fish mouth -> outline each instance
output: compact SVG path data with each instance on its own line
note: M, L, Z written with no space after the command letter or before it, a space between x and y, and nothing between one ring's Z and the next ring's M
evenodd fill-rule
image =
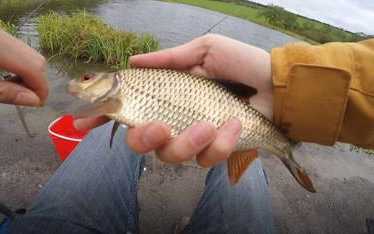
M71 95L75 97L77 97L84 100L89 101L91 100L91 97L90 97L83 92L84 91L78 84L75 80L71 80L73 81L70 81L67 87L67 92Z
M79 86L78 87L75 81L70 81L67 87L67 92L72 95L74 96L78 96L79 94L80 92L81 94L82 90Z

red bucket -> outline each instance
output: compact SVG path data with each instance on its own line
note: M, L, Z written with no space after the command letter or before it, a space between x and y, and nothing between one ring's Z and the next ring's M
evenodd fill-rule
M52 140L61 159L61 160L65 160L78 144L82 141L85 136L90 131L80 131L75 128L73 124L73 116L69 115L64 116L60 117L52 122L48 127L49 135Z

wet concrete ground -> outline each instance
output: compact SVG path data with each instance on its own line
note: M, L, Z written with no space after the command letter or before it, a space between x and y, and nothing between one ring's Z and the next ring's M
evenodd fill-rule
M334 148L305 144L296 151L296 158L307 170L313 179L318 192L311 195L298 186L280 162L275 158L262 154L262 161L269 177L273 203L273 210L276 228L281 233L366 233L365 217L374 217L374 157L359 153L351 153L347 145L340 145ZM85 70L97 69L97 67L81 65L65 73L58 73L59 62L49 65L49 82L51 93L46 106L42 109L24 108L31 130L37 135L33 138L27 138L17 117L14 107L6 105L0 105L0 202L4 202L14 208L29 206L35 196L50 176L61 163L56 154L47 134L47 127L50 122L62 114L76 109L81 103L67 94L65 88L68 80L73 76ZM152 32L161 42L162 47L168 47L180 44L211 30L269 50L274 47L296 40L283 34L234 17L230 17L214 12L190 6L153 1L115 1L90 9L107 22L121 29L140 32ZM139 197L141 208L141 233L171 233L173 224L181 217L190 215L201 194L206 171L193 165L185 166L173 166L147 161L147 170L143 175L140 186ZM24 24L21 29L26 36L36 37L33 21ZM37 40L32 41L37 45Z

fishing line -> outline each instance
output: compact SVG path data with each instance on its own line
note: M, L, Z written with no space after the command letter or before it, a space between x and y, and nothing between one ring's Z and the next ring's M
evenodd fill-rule
M214 28L220 24L229 17L227 15L223 17L217 22L213 25L207 30L200 35L204 35L211 32Z

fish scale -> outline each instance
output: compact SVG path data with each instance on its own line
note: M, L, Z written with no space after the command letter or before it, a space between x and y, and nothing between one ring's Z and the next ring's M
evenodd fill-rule
M292 156L292 142L286 137L267 119L259 112L219 83L202 77L178 71L163 69L128 69L112 73L102 73L83 75L80 80L71 82L69 89L77 96L95 103L98 110L108 117L131 127L155 120L164 122L170 126L172 138L176 136L197 121L205 121L211 123L217 128L221 127L225 122L233 118L240 120L242 127L239 139L233 154L229 159L229 173L235 183L256 156L254 149L262 148L278 156L301 185L308 190L313 192L314 188L309 178L304 171L294 160ZM112 106L111 111L105 106Z
M258 144L264 141L257 136L265 135L260 132L272 131L276 132L276 128L260 128L253 131L254 122L264 122L262 125L266 126L267 120L254 109L234 95L221 85L212 81L196 76L191 76L185 73L168 70L131 69L120 72L119 76L120 88L120 94L124 100L124 106L121 112L112 117L121 122L125 122L130 125L134 125L155 120L163 121L171 126L172 137L178 135L186 128L196 121L206 121L212 123L218 128L226 121L234 117L239 119L242 124L242 132L236 150L245 150L250 148L259 147L267 148L273 151L275 147L270 147L266 145ZM277 152L284 151L284 148L290 147L287 139L280 134L273 134L278 136L278 144ZM259 135L249 134L253 132L259 132ZM181 119L186 121L175 121Z

